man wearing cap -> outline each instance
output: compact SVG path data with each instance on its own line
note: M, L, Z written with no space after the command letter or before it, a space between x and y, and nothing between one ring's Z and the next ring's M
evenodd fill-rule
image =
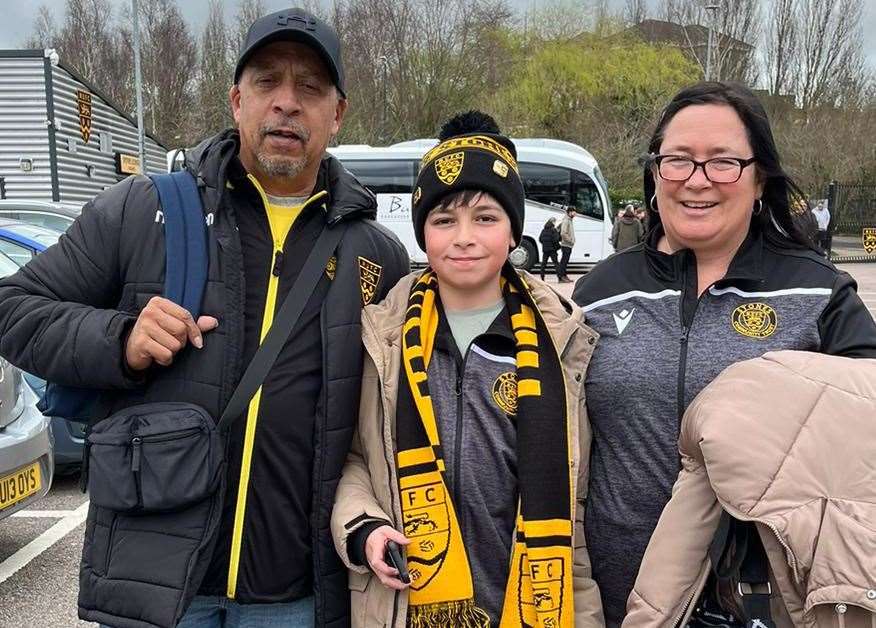
M324 151L340 127L347 106L339 40L333 29L308 11L290 8L264 17L252 24L235 69L229 98L237 128L221 132L188 152L185 166L196 178L204 209L210 273L199 319L161 296L165 268L163 216L153 184L147 177L130 177L94 198L59 243L0 285L0 352L14 363L55 383L104 389L96 421L138 403L178 401L197 403L218 419L323 230L346 225L344 235L271 370L244 414L233 423L227 442L226 494L216 533L181 574L170 576L172 557L154 556L150 539L175 535L183 548L190 539L176 514L130 517L90 505L80 577L79 617L111 626L145 628L163 625L158 609L176 605L185 628L232 626L349 626L349 597L346 572L333 548L328 519L357 414L361 379L360 307L379 300L408 269L408 255L395 237L375 223L376 198Z

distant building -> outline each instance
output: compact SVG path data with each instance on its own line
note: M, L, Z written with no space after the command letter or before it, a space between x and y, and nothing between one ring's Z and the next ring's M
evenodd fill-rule
M103 190L128 176L140 172L137 126L133 118L71 67L62 61L54 50L0 50L0 177L4 182L0 191L7 199L51 200L77 209ZM149 173L166 172L166 148L150 134L145 135L146 165Z
M647 19L629 28L626 32L636 36L647 43L668 45L679 48L683 53L703 67L705 67L708 44L708 28L697 24L683 25L672 22L653 19ZM752 45L714 30L713 35L713 60L717 71L719 55L723 60L720 64L720 73L717 77L723 80L744 80L742 73L748 67L754 51Z

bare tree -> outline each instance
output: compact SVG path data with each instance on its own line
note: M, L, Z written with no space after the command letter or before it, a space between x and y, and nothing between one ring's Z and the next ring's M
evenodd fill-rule
M800 55L797 91L802 108L807 110L814 106L827 103L834 103L842 95L837 93L839 87L853 82L853 78L863 73L863 37L861 28L863 9L863 0L800 0L799 27L800 33L798 50Z
M231 126L232 122L228 100L228 92L233 80L233 58L231 35L225 23L222 2L218 0L210 0L208 18L201 39L198 89L198 115L194 125L200 136L216 133L220 130Z
M773 96L779 96L791 90L797 48L798 30L797 13L798 9L798 0L774 0L771 12L772 16L765 30L764 65L766 70L769 90Z
M37 17L35 19L32 33L26 38L23 44L25 48L50 48L54 47L57 34L57 27L55 23L54 17L50 9L47 5L43 4L39 8Z
M56 27L53 15L46 5L41 6L31 34L24 43L29 47L38 48L56 47L62 60L90 82L98 86L105 95L124 111L130 112L132 102L132 66L125 30L114 27L113 11L109 0L67 0L63 23ZM87 38L82 33L89 33Z
M760 40L761 0L715 0L711 2L700 0L661 0L661 13L664 19L681 26L688 54L699 63L705 73L707 62L707 28L713 28L712 77L721 80L734 80L753 84L758 76L755 54L755 44Z
M173 0L139 0L142 50L142 71L144 98L144 107L149 126L162 142L168 145L187 145L193 141L191 116L199 115L192 105L192 85L196 70L197 44Z
M266 14L266 9L263 0L241 0L238 6L238 10L235 19L235 24L232 30L234 34L232 43L234 47L233 53L236 55L242 48L249 28L256 20Z
M635 25L640 23L647 18L647 2L644 0L626 0L623 17L625 22L629 25Z
M331 18L344 44L347 75L347 92L352 103L341 136L346 141L387 141L434 135L439 124L453 113L473 106L493 89L504 68L514 61L500 52L501 37L495 35L510 22L511 11L499 0L339 0L332 7Z

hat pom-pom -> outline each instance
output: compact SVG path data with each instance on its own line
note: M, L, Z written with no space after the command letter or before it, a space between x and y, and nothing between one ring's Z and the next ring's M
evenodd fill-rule
M439 135L439 141L444 141L449 138L474 133L487 133L497 135L502 134L495 120L488 114L476 110L472 110L467 112L456 115L444 124Z

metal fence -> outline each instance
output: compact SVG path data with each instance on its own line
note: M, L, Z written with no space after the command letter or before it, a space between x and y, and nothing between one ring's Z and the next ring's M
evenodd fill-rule
M855 184L832 182L827 187L828 208L831 216L829 230L828 248L831 262L876 262L876 184L855 183Z

